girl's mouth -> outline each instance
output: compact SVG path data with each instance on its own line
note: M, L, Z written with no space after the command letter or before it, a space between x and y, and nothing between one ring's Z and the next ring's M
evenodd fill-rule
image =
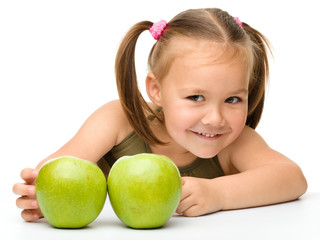
M221 134L213 134L207 133L197 132L193 132L199 135L204 136L208 138L213 138L218 136Z

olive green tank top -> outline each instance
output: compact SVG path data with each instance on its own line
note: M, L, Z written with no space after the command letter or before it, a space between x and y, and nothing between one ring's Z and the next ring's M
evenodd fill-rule
M117 159L123 156L127 156L134 155L140 153L151 153L150 148L134 131L126 137L121 143L115 146L105 155L102 158L98 163L98 165L104 172L106 176L107 176L110 169ZM193 162L187 166L179 167L178 168L180 172L181 176L188 176L211 179L225 175L218 160L218 156L214 156L213 158L198 158Z

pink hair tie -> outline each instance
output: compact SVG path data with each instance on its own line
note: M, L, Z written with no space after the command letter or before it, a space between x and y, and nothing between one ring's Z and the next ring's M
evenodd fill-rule
M162 34L163 31L167 25L167 22L165 20L161 20L158 22L154 23L150 29L149 30L151 34L155 40L158 40Z
M242 23L239 18L240 17L234 17L234 19L238 24L242 29Z

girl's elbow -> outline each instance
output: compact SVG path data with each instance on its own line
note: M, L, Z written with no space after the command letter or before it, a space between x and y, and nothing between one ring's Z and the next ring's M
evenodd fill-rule
M301 190L301 195L300 196L304 194L304 192L305 194L308 188L308 184L306 179L304 175L302 173L302 181L301 179L302 184L300 185L302 185Z
M308 187L308 183L307 180L304 175L301 169L297 164L295 168L296 174L296 180L297 178L296 184L297 198L298 198L303 195L307 191Z

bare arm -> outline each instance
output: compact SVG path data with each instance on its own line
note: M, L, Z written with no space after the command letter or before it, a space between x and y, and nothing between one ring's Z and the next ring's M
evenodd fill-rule
M128 123L120 105L119 101L113 101L104 105L92 114L85 122L73 138L69 141L57 151L46 158L37 165L37 170L47 161L53 158L67 155L68 156L74 156L79 158L88 160L95 163L114 146L120 142L131 130L131 128Z
M252 129L246 127L240 137L228 149L231 163L239 173L218 179L216 183L220 185L224 200L223 209L230 209L250 207L271 204L293 200L304 194L307 188L307 182L299 166L285 156L270 148L260 136Z
M288 201L296 199L306 191L307 187L307 182L300 168L292 161L286 157L270 148L258 134L246 126L242 133L237 140L219 154L219 160L229 162L229 167L227 171L229 175L211 180L191 178L185 178L181 203L177 211L188 216L195 216L217 211L222 210L245 208L266 205Z

